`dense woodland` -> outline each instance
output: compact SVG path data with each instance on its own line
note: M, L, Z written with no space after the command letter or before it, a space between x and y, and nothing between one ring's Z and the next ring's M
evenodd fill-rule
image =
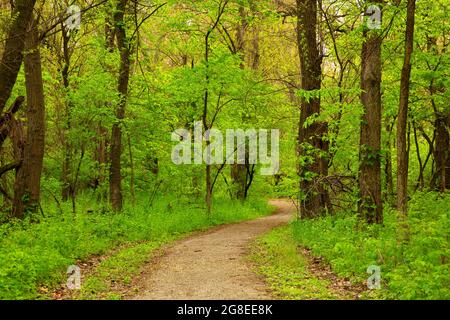
M325 0L0 0L0 298L16 299L45 297L50 287L63 281L67 265L125 244L144 240L156 241L215 224L251 218L270 212L265 203L267 198L290 198L296 203L298 220L291 225L293 239L327 260L336 273L358 281L365 278L368 265L382 265L384 289L375 294L380 298L450 298L449 279L450 129L450 49L449 1L379 0L367 1ZM280 129L280 169L274 176L260 176L258 163L174 165L172 132L181 127L193 131L195 122L201 122L204 131L211 129ZM379 20L376 12L370 4L380 8Z

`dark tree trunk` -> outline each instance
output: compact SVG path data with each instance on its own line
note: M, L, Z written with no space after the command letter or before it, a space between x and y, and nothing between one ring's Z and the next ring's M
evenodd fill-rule
M30 28L26 40L26 45L27 53L24 58L26 87L27 95L27 131L23 155L23 159L22 164L16 173L16 178L14 188L13 215L18 218L22 218L25 211L37 211L40 199L40 181L43 164L44 149L45 143L45 110L41 62L37 24L36 19L30 24Z
M13 87L16 81L17 77L23 58L23 52L25 45L25 40L27 32L27 27L32 17L33 10L36 0L17 0L11 16L15 17L7 35L4 47L2 59L0 63L0 114L2 113L9 98Z
M388 137L386 143L386 147L385 168L386 196L386 200L389 200L392 196L394 192L393 191L393 185L392 162L392 156L391 137L392 133L393 125L388 117L386 120L387 124L386 125L386 130Z
M210 76L209 71L209 65L210 45L209 41L210 37L214 30L218 27L220 20L224 13L226 7L229 1L224 1L226 2L221 2L219 8L216 19L213 25L210 27L205 36L205 51L204 56L206 68L205 77L205 85L203 101L203 105L202 120L203 128L205 132L211 128L213 124L208 124L209 93ZM205 196L206 212L208 215L212 212L213 184L211 178L211 165L206 163L205 174ZM206 139L206 148L208 148L211 143L209 139Z
M301 104L301 108L298 138L298 154L303 157L308 158L303 164L299 166L300 188L303 194L300 200L300 213L303 218L310 218L315 217L324 212L327 207L331 210L330 202L328 193L326 189L320 182L320 177L328 175L328 158L322 154L328 152L329 145L324 138L327 133L327 124L323 122L315 122L307 126L305 124L309 117L316 114L320 114L320 97L313 97L310 99L302 99ZM319 90L321 87L321 71L322 57L319 52L319 47L317 29L317 11L318 2L314 0L297 0L297 15L298 19L297 28L297 43L299 51L301 71L301 88L306 91Z
M435 172L433 184L435 188L441 192L445 192L445 189L450 189L450 139L449 135L450 121L450 112L447 114L439 114L435 122L436 131L436 135L434 151L435 165Z
M246 159L246 163L242 164L235 164L231 165L232 190L234 198L239 200L244 201L246 197L246 189L248 177L247 173L249 165L248 162L248 150L246 147L246 151L245 155ZM245 59L246 61L246 53L245 40L248 23L247 22L247 17L245 12L245 8L241 5L239 9L239 15L241 21L237 28L236 37L236 54L241 54L241 69L244 69L246 66Z
M431 99L431 103L434 113L435 118L434 123L435 131L433 153L433 160L432 175L430 181L430 188L444 192L446 188L450 189L450 139L449 135L450 121L450 112L447 106L445 106L443 111L439 110L439 107L435 100L434 95L438 92L444 93L446 89L444 86L439 86L436 84L434 79L432 79L428 88ZM427 47L428 51L436 55L438 54L437 43L437 38L428 36ZM430 71L436 71L439 65L431 68L429 64ZM430 143L428 138L427 141Z
M0 192L3 197L3 209L10 208L14 198L10 196L8 179L3 175L12 170L18 170L22 164L23 144L23 132L21 123L15 118L15 115L18 111L25 100L24 96L19 96L8 110L0 118L0 149L8 136L11 138L13 149L14 161L10 163L5 164L2 157L0 172Z
M361 56L362 65L361 70L361 90L362 88L361 100L363 107L363 113L361 122L360 137L360 158L359 179L360 197L358 205L358 212L370 223L382 223L383 218L382 211L381 182L380 154L381 144L381 93L380 89L381 85L381 49L382 39L380 33L375 30L370 30L366 29L364 32L364 41ZM382 0L377 0L373 2L381 6Z
M109 157L108 153L109 139L109 134L107 129L100 124L99 125L97 131L98 132L97 141L97 147L95 151L94 159L98 162L98 170L96 179L95 186L102 186L107 180L106 178L108 174L108 167ZM107 199L107 192L103 192L105 191L101 187L99 195L99 200L103 201Z
M94 183L95 187L101 186L98 196L98 201L105 201L108 197L108 192L102 187L107 180L109 166L110 154L108 154L108 149L110 145L110 135L107 128L104 127L100 121L97 128L97 135L96 139L97 147L94 151L93 157L98 162L98 171ZM115 49L115 33L113 9L113 6L108 6L105 13L107 16L105 26L105 48L111 53L113 53ZM106 68L105 68L104 72L114 72Z
M248 164L233 164L231 167L232 189L234 198L239 200L244 201L246 197L247 175L247 168Z
M126 32L124 22L125 9L127 4L127 0L118 0L117 7L114 15L115 31L117 41L117 45L120 52L120 65L118 85L118 91L120 98L116 110L116 121L113 126L112 130L111 145L111 151L110 156L111 160L110 169L110 199L113 210L118 211L122 210L123 201L121 181L122 183L121 168L122 142L122 137L121 122L125 116L125 108L127 100L129 80L130 70L130 48L126 36Z
M71 129L71 104L68 100L65 104L65 112L66 120L64 134L64 156L62 168L62 201L68 201L70 197L74 196L75 191L75 187L72 182L71 175L72 151L71 145L69 139L69 133ZM70 37L68 33L66 28L62 25L63 59L63 66L61 72L63 81L63 85L67 94L69 89L69 76L70 60L69 43Z
M421 155L419 142L417 132L417 128L415 122L413 122L413 128L414 140L416 151L417 158L419 165L419 173L417 185L416 190L419 185L422 189L423 188L424 182L423 171L424 173L424 166Z
M422 191L425 186L424 171L432 155L433 155L434 147L435 134L433 134L433 139L429 139L431 138L429 137L421 126L417 127L421 133L423 137L427 142L429 147L428 149L428 153L423 164L420 168L419 175L415 189L416 191L418 188Z
M407 9L407 16L405 36L405 51L404 62L401 75L400 94L400 100L398 113L397 136L397 210L403 215L407 215L407 197L408 175L408 160L409 156L407 152L406 129L408 114L409 87L410 83L411 63L411 58L413 50L414 30L415 0L408 0Z

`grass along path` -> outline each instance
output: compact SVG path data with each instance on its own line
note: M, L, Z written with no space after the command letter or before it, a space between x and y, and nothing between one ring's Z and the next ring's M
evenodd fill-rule
M289 202L281 200L274 200L269 203L278 207L276 214L258 219L220 227L199 235L193 236L175 243L167 249L163 256L149 264L141 274L140 282L143 283L142 290L129 299L162 300L169 300L230 299L273 299L272 295L263 280L252 271L252 267L247 258L249 245L257 236L289 222L293 216L292 206Z
M335 276L329 267L320 259L312 256L307 248L299 248L293 237L291 225L279 227L293 218L295 208L290 202L282 200L274 200L269 203L278 208L276 214L269 216L229 225L224 225L187 235L168 236L160 241L144 242L119 248L106 255L93 257L84 263L80 263L83 277L81 291L69 291L62 285L60 290L53 292L53 298L59 299L275 299L358 299L364 295L365 287L352 285L349 280Z
M278 208L276 214L243 222L218 226L205 231L169 237L158 242L146 242L118 249L108 255L94 257L85 263L80 263L82 270L82 289L78 291L67 290L63 283L60 289L53 292L53 299L211 299L234 298L238 288L243 298L270 299L271 296L262 280L253 273L245 258L247 255L246 246L256 235L288 222L292 213L287 202L279 200L269 202Z
M214 213L208 218L201 208L188 210L180 204L169 211L163 203L151 208L136 207L135 209L120 215L100 214L70 216L65 219L60 217L50 218L25 230L18 227L9 231L2 241L15 244L16 252L21 253L22 259L11 266L6 264L0 266L0 298L29 299L114 299L123 298L123 294L132 292L133 280L142 266L154 256L162 246L180 238L188 236L194 232L204 231L215 226L253 219L270 214L274 210L264 201L252 200L245 204L217 200ZM81 269L81 290L67 290L66 285L67 277L66 270L69 265L78 265ZM18 255L2 255L2 246L0 242L0 258L5 257L7 262ZM26 269L30 275L27 283L24 280L20 271ZM39 254L44 246L47 251L51 250L52 255ZM48 234L55 235L54 229L59 230L57 239L49 238ZM3 287L15 288L15 290L1 290ZM76 221L70 225L66 220Z
M340 278L333 274L329 266L323 262L320 258L313 257L307 249L299 247L292 236L292 226L285 226L272 230L271 232L260 237L252 244L251 255L251 259L256 265L256 271L262 275L277 299L287 300L350 299L357 299L361 298L361 294L365 291L365 287L361 285L357 286L351 284L349 279Z

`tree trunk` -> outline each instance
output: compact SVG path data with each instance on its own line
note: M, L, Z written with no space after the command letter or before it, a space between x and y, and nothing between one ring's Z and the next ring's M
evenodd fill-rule
M323 139L327 133L327 124L323 122L315 122L307 126L305 124L309 117L320 114L320 98L316 96L309 99L302 98L298 138L298 155L304 157L305 161L299 166L300 188L303 194L300 200L300 213L303 218L310 218L315 217L324 212L326 207L331 210L328 192L323 185L319 182L320 177L328 175L328 158L322 154L328 152L328 143ZM297 0L297 15L298 19L297 28L297 43L299 52L301 71L301 89L307 91L319 90L321 87L321 71L322 58L318 49L319 47L317 29L317 10L318 2L311 0Z
M37 211L40 199L40 181L43 164L44 149L45 143L45 110L41 62L37 24L37 20L32 20L26 40L26 46L27 52L24 58L25 72L25 77L27 96L27 131L22 164L16 173L16 178L14 188L13 215L18 218L22 218L25 211Z
M208 215L211 214L212 208L212 191L211 172L211 165L206 164L205 181L206 193L205 200L207 212ZM209 145L208 141L207 143L207 147Z
M5 105L10 97L12 89L16 81L17 77L23 58L23 52L25 45L25 40L27 32L27 27L32 17L33 10L36 0L17 0L12 15L14 19L8 33L7 32L2 59L0 63L0 114L4 111Z
M411 67L411 58L413 50L414 30L415 0L408 0L407 9L407 14L405 38L405 51L404 62L401 75L400 94L400 100L398 113L397 136L397 210L405 217L407 213L407 197L408 175L408 158L406 138L406 129L408 114L408 109L409 91Z
M416 190L419 185L422 189L423 188L424 182L423 171L424 173L424 167L423 162L421 157L420 148L417 132L417 130L415 122L413 122L413 126L414 140L416 151L417 158L419 165L419 173L417 185Z
M118 211L122 210L123 201L121 181L122 183L121 168L122 140L121 122L125 116L125 108L127 100L129 80L130 70L130 51L129 44L126 37L126 32L124 22L124 17L127 0L119 0L117 4L117 8L114 14L115 30L117 43L120 53L120 65L118 85L118 91L120 99L116 109L116 121L113 126L112 130L111 147L111 151L110 156L111 160L110 169L110 199L113 210Z
M130 193L131 199L133 206L136 204L135 187L135 176L134 161L132 149L131 138L129 134L128 135L128 143L129 151L130 171Z
M386 117L386 131L388 136L386 144L386 151L387 149L385 160L385 168L386 190L386 200L389 200L392 196L394 192L393 191L393 185L392 162L392 157L391 138L393 126L393 124L391 125L390 117Z
M235 199L243 201L245 200L247 181L248 163L248 150L246 147L245 159L246 157L246 163L242 164L235 163L231 167L232 190ZM245 69L246 51L245 44L245 40L247 28L248 24L244 6L241 5L239 8L239 15L241 21L237 28L236 37L236 54L241 54L241 63L240 65L241 69Z
M71 190L76 187L72 184L71 178L72 148L69 139L69 133L71 129L71 104L68 100L65 103L65 112L66 120L64 134L64 156L62 168L62 190L61 192L63 201L68 201L70 197L74 194L74 190ZM63 81L63 85L65 89L66 94L68 94L69 86L69 72L70 64L69 41L70 37L66 28L62 24L63 60L63 67L61 71Z
M205 51L204 56L206 68L205 75L205 83L203 103L202 121L204 132L208 131L212 126L212 124L209 125L207 120L208 116L209 98L209 86L210 82L209 67L209 63L210 45L209 41L210 37L214 30L218 27L220 20L224 13L226 7L229 1L225 1L223 4L222 1L217 14L217 17L213 25L210 27L205 36ZM206 163L205 174L205 187L206 197L205 195L206 212L208 215L211 214L212 208L212 203L213 191L212 187L213 185L211 179L211 165ZM208 137L206 140L206 149L208 149L211 143Z
M100 187L99 192L97 197L100 202L107 201L108 193L103 187L103 186L107 180L109 166L110 155L108 152L110 145L110 135L107 128L103 126L100 120L97 127L97 137L96 139L97 147L94 151L94 158L98 164L98 171L94 183L95 187ZM105 26L105 47L109 53L113 53L115 49L115 33L113 9L111 2L105 13L107 16ZM104 68L105 72L113 73L113 70L109 70L109 68ZM107 102L106 106L108 106Z
M363 112L360 131L360 158L359 179L360 197L358 205L358 210L361 216L365 218L368 223L382 223L383 217L382 213L381 182L380 152L381 146L381 93L380 89L381 85L381 49L382 39L380 34L375 30L364 29L364 41L361 56L362 65L361 70L361 90L362 88L361 100L363 107ZM381 6L382 0L377 0L373 2Z
M450 112L447 114L439 114L435 122L436 132L436 137L434 150L435 166L435 176L433 186L442 193L446 189L450 189L450 139L449 132L448 128L450 127Z

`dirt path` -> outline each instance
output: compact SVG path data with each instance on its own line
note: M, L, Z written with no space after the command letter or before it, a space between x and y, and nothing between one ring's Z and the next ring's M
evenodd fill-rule
M288 201L280 200L274 200L270 203L278 207L277 213L271 216L236 224L220 227L212 231L198 235L176 242L166 250L165 254L152 265L150 270L145 270L140 281L142 289L138 295L130 298L136 300L150 300L157 299L161 300L202 299L208 300L213 299L225 300L230 299L272 299L271 295L262 279L251 270L251 266L246 258L249 243L257 236L288 222L292 217L295 208Z

